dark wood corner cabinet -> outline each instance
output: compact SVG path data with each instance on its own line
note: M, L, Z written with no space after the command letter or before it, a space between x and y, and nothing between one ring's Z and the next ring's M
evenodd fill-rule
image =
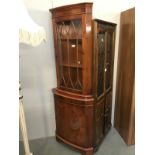
M80 151L84 155L92 155L99 145L111 126L111 116L112 94L113 63L114 55L115 30L116 24L103 21L97 19L92 21L92 3L81 3L79 4L69 5L52 9L50 11L52 14L52 18L54 37L56 65L57 77L57 88L53 89L55 103L56 125L56 139L67 144Z

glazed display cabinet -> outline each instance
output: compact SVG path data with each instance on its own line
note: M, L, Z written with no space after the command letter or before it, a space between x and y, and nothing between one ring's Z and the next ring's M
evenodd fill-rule
M57 141L67 144L80 151L84 155L93 155L93 152L96 151L99 145L111 127L111 116L112 94L113 68L114 51L115 33L116 24L96 19L92 20L92 3L81 3L79 4L69 5L56 8L49 10L52 14L52 21L54 37L57 80L57 88L53 89L55 105L56 125L56 137Z

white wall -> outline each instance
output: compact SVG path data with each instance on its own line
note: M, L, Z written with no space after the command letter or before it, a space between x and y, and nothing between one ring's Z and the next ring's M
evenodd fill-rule
M55 132L55 123L54 104L53 97L51 91L52 88L56 87L56 79L55 62L53 42L53 35L51 25L50 13L47 11L29 9L29 13L34 21L45 28L47 35L47 42L43 43L36 47L32 47L27 45L21 44L19 49L20 59L20 64L19 68L20 74L20 79L22 86L24 98L23 97L27 126L29 139L34 139L43 137L54 136ZM20 137L21 140L21 134Z
M31 16L35 22L45 27L47 34L47 41L46 43L34 48L30 47L24 45L20 46L20 56L21 54L20 63L20 79L23 86L24 102L28 132L30 139L33 139L42 137L53 136L55 129L55 123L54 108L53 97L50 91L50 89L56 86L56 79L55 64L53 42L53 36L51 28L51 23L49 9L53 7L58 7L58 6L70 4L82 2L87 2L82 0L35 0L24 0L26 6ZM98 18L109 21L117 23L116 40L115 56L114 69L114 75L113 96L113 100L112 121L113 123L114 105L115 98L116 78L117 58L118 52L119 28L120 12L135 6L134 0L90 0L88 2L93 2L93 18Z

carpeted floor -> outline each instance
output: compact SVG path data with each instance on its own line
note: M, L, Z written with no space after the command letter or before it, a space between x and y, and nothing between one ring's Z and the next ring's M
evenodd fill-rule
M33 155L80 155L80 153L63 144L56 142L55 137L48 137L50 138L39 139L30 141L30 148ZM113 128L111 128L111 130L103 141L95 155L134 155L135 153L135 146L127 146L116 130ZM25 155L24 151L23 144L22 142L19 142L19 155Z

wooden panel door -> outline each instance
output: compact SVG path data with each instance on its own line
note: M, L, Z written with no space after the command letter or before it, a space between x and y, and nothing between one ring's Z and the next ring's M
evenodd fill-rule
M107 94L106 95L105 99L106 97L106 101L104 107L104 134L106 134L109 130L111 126L111 118L112 104L112 95L111 91Z
M115 120L114 125L127 144L133 144L134 140L129 137L134 137L134 88L135 68L135 9L133 8L128 10L121 13L120 30L119 52L118 61L117 82L116 92L115 111Z
M96 145L99 144L102 139L104 135L104 112L105 98L103 98L96 104L95 113L95 121L96 119L95 125L96 139L95 141Z
M89 102L89 105L84 105L85 103L85 101L78 101L74 99L68 98L65 97L67 96L60 96L56 94L54 96L55 101L55 105L56 123L56 128L57 128L56 132L56 136L58 136L64 139L68 142L81 147L85 147L87 148L92 146L93 138L93 108L92 101Z

